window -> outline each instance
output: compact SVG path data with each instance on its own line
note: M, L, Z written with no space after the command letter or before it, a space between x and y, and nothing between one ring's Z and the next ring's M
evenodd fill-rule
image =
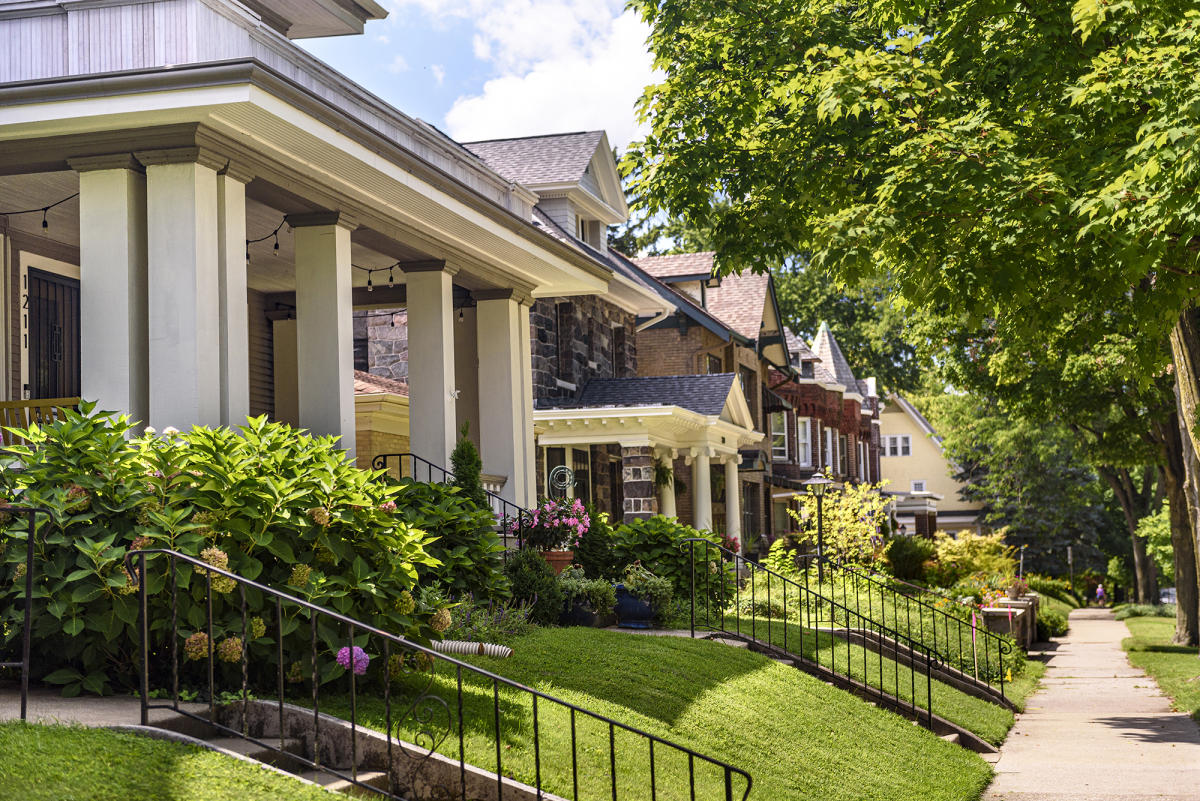
M868 481L867 450L866 442L860 441L858 444L858 455L859 479L864 482Z
M718 355L708 354L706 361L706 372L709 374L718 374L723 372L723 365L722 360Z
M811 445L811 419L806 417L797 418L797 463L803 466L811 466L812 462Z
M849 464L849 456L848 439L845 434L840 434L838 440L838 451L839 457L838 462L840 475L846 476L850 475Z
M598 337L597 326L594 318L589 318L587 322L587 356L590 368L594 369L597 361L597 353Z
M883 437L882 440L883 446L881 450L881 455L890 456L907 456L911 455L911 439L909 435L894 435Z
M832 468L835 463L835 444L834 431L826 427L825 432L825 443L823 459L823 466L828 470Z
M558 364L558 379L573 384L574 380L571 347L571 322L573 314L573 306L569 301L556 304L556 344Z
M751 412L752 418L757 426L759 419L757 413L759 406L755 403L756 393L756 376L754 371L742 365L738 372L741 388Z
M926 480L911 480L911 491L915 493L921 493L926 492Z
M788 461L788 439L786 413L781 411L770 413L771 448L772 460L783 462Z

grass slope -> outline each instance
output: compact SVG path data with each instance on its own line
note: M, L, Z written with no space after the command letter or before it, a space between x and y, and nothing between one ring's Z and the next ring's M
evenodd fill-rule
M206 749L102 729L7 722L0 725L0 799L27 801L74 801L154 799L158 801L329 801L328 792L253 765Z
M1200 662L1195 648L1170 644L1176 626L1173 618L1153 617L1133 617L1124 621L1132 636L1123 640L1122 645L1129 654L1130 662L1153 677L1162 691L1170 697L1175 709L1189 713L1195 719L1200 720Z
M512 659L473 657L471 661L489 670L681 744L750 772L755 780L751 798L775 801L899 801L908 799L968 801L979 797L991 778L991 768L981 758L809 676L751 652L701 640L634 635L583 628L547 628L518 639ZM544 787L559 795L572 798L569 716L544 701L539 704L540 764ZM531 741L532 715L529 700L501 689L504 773L532 783L535 771ZM492 688L464 674L466 760L485 769L494 769L495 753L487 736L493 731ZM577 716L581 799L611 797L607 727ZM619 798L650 798L645 741L616 731ZM687 761L658 746L655 785L658 799L688 799ZM722 777L697 763L696 798L724 798ZM384 709L377 697L358 700L358 721L372 728L384 729ZM441 675L434 686L450 703L451 720L457 717L452 675ZM347 716L346 700L322 699L322 710ZM457 729L439 747L439 751L458 757ZM400 724L408 739L414 736L411 719ZM744 785L735 781L734 794L739 799Z
M778 645L800 655L798 643L803 642L802 655L867 683L905 700L913 701L922 708L928 708L928 693L924 673L918 670L915 676L905 660L895 661L824 634L817 635L796 623L786 623L779 621L772 621L769 628L762 618L753 622L748 618L741 618L741 632ZM932 684L934 713L969 730L993 745L1001 744L1015 720L1012 712L996 704L966 694L951 686L935 680ZM1026 696L1035 689L1044 666L1031 661L1021 676L1005 686L1005 693L1022 707ZM726 628L733 631L735 622L727 618Z

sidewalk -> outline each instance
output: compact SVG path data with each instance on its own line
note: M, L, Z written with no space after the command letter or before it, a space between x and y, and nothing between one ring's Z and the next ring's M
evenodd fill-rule
M996 765L996 778L983 801L1150 801L1154 799L1200 799L1200 727L1185 714L1174 712L1151 678L1129 664L1119 643L1130 634L1123 622L1115 621L1108 609L1083 609L1071 613L1069 635L1058 642L1049 662L1042 689L1028 699L1026 712L1019 715Z

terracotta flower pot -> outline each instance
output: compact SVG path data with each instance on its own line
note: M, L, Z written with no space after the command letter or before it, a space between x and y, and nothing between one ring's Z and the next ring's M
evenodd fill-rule
M541 554L553 570L556 575L560 574L562 571L572 564L574 554L573 550L562 550L558 551L542 551Z

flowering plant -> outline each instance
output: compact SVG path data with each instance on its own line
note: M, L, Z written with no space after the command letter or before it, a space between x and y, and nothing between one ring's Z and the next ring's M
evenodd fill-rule
M565 499L561 501L547 501L537 508L533 510L525 541L528 546L546 551L577 547L584 534L588 532L591 524L590 517L582 501L578 499L569 502Z
M343 647L338 651L336 659L339 666L345 669L350 669L353 663L353 670L356 675L364 675L367 671L369 665L370 659L364 650L358 646L353 646L353 651L348 647Z

